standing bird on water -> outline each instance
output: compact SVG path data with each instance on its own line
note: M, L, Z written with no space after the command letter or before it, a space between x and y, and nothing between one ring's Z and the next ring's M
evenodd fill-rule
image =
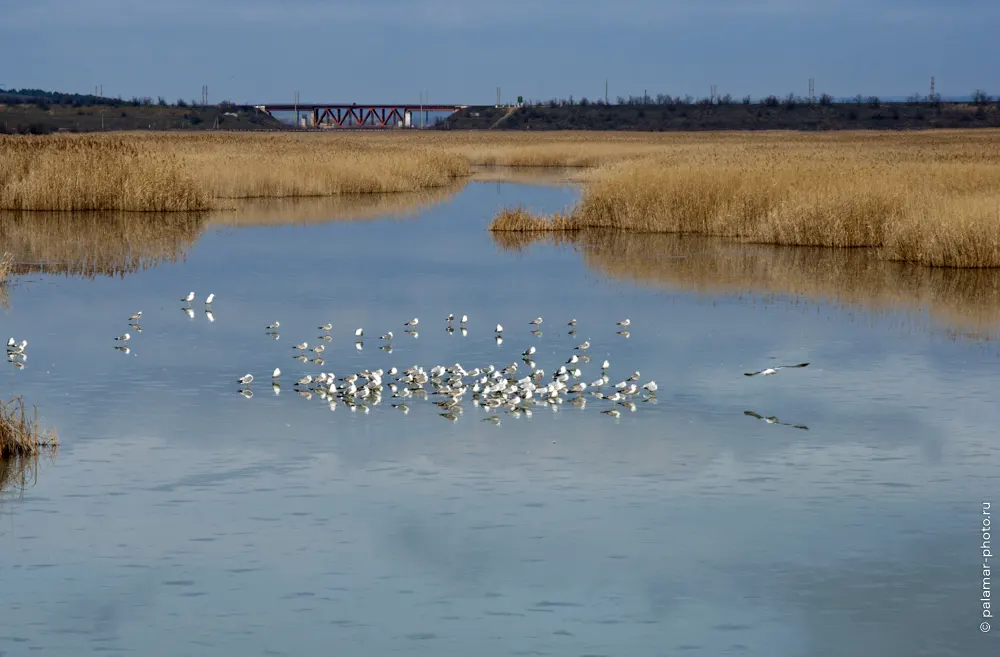
M541 325L543 323L543 319L540 317L538 317L528 323L535 326Z
M125 342L129 341L131 337L129 333L125 333L125 334L115 338L116 341L121 341Z
M191 291L186 296L181 299L181 301L186 303L190 303L194 300L195 296L195 292Z
M574 318L569 321L567 325L573 327L575 327L577 324L577 320Z
M241 384L247 385L253 382L253 374L248 373L238 378L237 382Z
M275 330L279 329L280 325L280 322L276 321L266 327L266 330Z
M141 317L142 315L142 311L138 311L129 317L129 322L134 322L138 321Z
M627 327L629 326L631 322L629 318L626 318L626 319L617 323L618 326Z
M324 331L330 331L332 328L332 323L326 323L326 324L319 326L318 329Z
M205 305L211 305L214 300L215 296L214 293L210 293L207 297L205 301Z
M413 319L405 323L404 326L413 327L417 326L419 323L419 319L417 318L413 318Z
M503 332L503 327L501 324L497 324L495 329L498 334Z

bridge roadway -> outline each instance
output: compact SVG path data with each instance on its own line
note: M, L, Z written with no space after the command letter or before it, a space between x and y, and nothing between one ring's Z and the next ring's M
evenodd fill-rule
M388 104L354 103L350 104L302 103L295 104L282 103L278 104L256 105L257 109L268 113L297 111L306 113L307 122L310 127L351 128L378 128L415 127L412 119L413 113L444 112L452 113L466 108L468 105L434 104L423 105L410 103Z

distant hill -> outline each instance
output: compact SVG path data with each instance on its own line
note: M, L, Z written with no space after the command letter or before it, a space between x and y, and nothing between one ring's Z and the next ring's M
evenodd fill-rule
M607 105L590 104L529 106L515 109L488 106L467 108L440 121L434 128L461 130L622 130L647 131L787 130L819 131L832 130L905 130L955 128L1000 127L1000 105L996 102L885 102L873 99L851 103L827 102L823 104L769 99L763 102L749 104L735 103L725 104L691 103Z
M290 126L253 108L225 104L200 106L180 100L170 104L164 99L134 98L127 100L84 94L70 94L33 89L0 90L0 132L45 134L60 131L84 132L106 130L198 130L209 129L232 130L287 130Z

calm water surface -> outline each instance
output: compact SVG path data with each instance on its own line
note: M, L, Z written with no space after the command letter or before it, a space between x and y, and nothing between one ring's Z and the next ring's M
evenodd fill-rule
M63 439L55 461L43 462L35 484L0 501L0 587L5 593L0 655L124 653L148 655L738 655L968 656L997 654L996 636L980 633L981 501L1000 503L996 342L962 337L917 311L687 285L683 276L623 275L636 258L668 263L671 253L652 253L645 238L604 252L540 243L518 252L499 248L484 229L497 207L520 202L540 210L560 210L575 199L573 189L476 182L450 199L394 220L210 226L179 259L116 278L24 273L10 291L1 331L30 341L25 369L4 368L0 398L23 394ZM612 384L637 370L660 385L656 400L614 419L599 412L612 404L595 398L583 410L567 405L491 426L469 402L456 422L447 422L429 401L410 400L406 416L385 401L366 412L298 397L289 384L306 373L443 364L506 366L535 344L538 366L553 372L584 338L593 344L583 380L595 380L601 360L610 358ZM295 342L317 342L317 325L334 323L323 367L293 360ZM136 309L145 312L129 356L112 349ZM742 372L804 360L808 367L750 379ZM447 313L470 315L468 336L444 331ZM255 373L254 398L238 396L237 375ZM194 320L180 310L179 297L197 290ZM280 395L271 392L268 373L278 365L285 374ZM396 335L392 354L379 350L377 336L391 329ZM402 324L419 316L419 338L407 337ZM616 335L616 320L631 317L630 338ZM199 299L216 293L211 324ZM748 410L809 430L755 420ZM280 340L265 336L265 325L280 320ZM540 337L529 334L529 319L545 318ZM356 327L366 328L362 352L353 346ZM497 322L506 327L503 345L493 342ZM579 319L577 336L566 335L570 318Z

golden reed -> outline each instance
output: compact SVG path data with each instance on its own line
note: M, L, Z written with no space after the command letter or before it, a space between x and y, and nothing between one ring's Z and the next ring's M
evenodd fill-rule
M970 131L879 135L817 135L808 140L800 136L752 135L735 142L731 135L722 136L711 150L685 143L669 152L606 165L591 175L579 204L570 214L549 221L518 209L501 212L491 225L491 231L540 232L599 228L639 233L684 233L720 236L743 242L785 245L871 248L883 259L947 267L1000 267L1000 131Z

